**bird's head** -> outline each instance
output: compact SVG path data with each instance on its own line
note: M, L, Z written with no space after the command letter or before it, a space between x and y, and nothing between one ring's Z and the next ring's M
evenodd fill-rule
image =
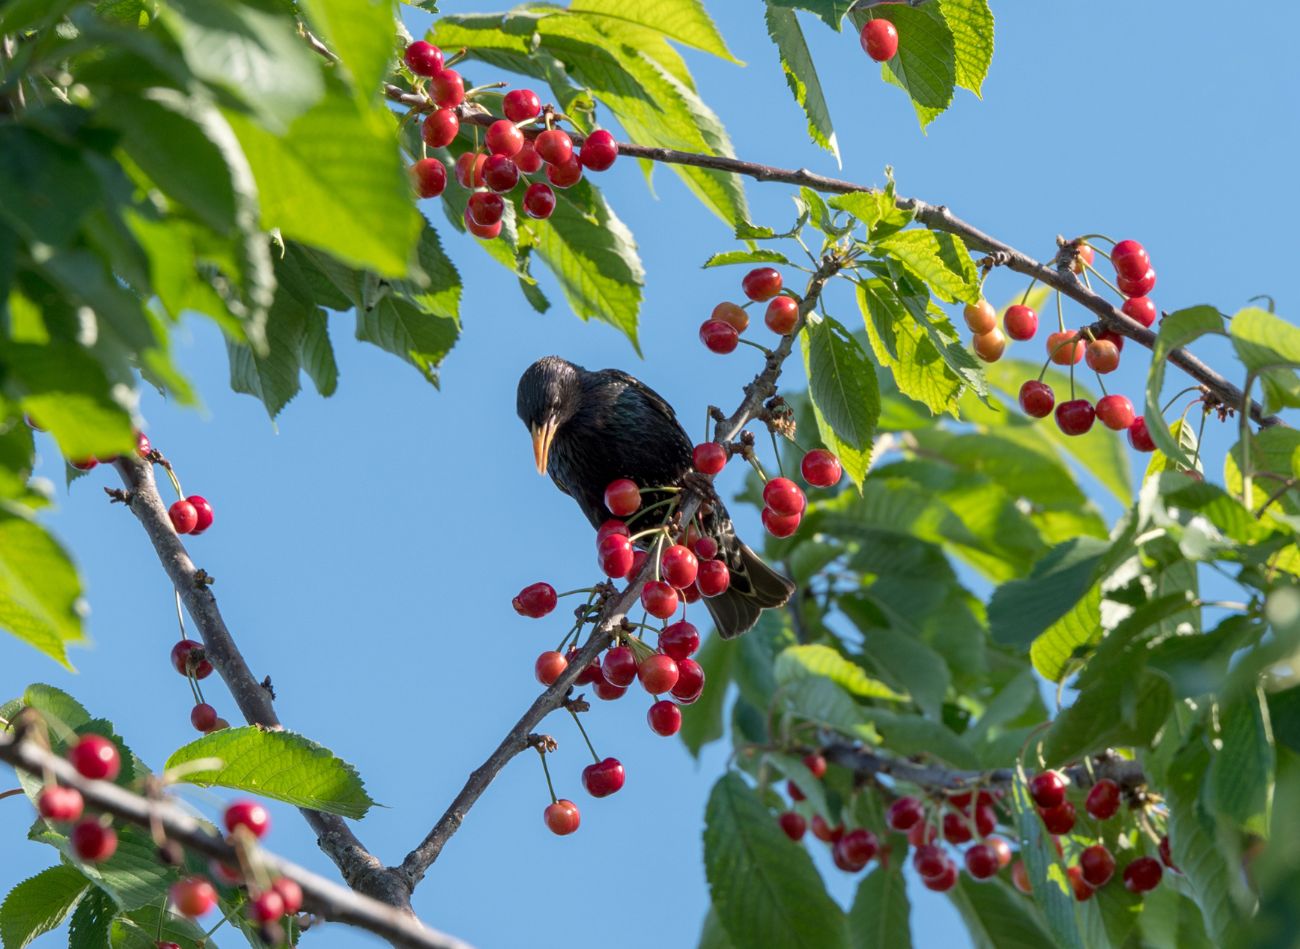
M548 356L533 363L521 376L517 391L517 413L529 430L532 438L536 468L541 475L546 473L550 448L557 429L572 417L577 410L581 395L578 367L560 357Z

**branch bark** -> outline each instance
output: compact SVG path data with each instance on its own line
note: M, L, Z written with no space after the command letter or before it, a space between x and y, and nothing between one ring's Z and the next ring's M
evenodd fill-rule
M0 761L34 774L52 773L60 784L77 789L90 809L148 829L156 822L170 839L189 849L233 866L238 863L234 848L210 828L178 806L166 800L153 800L109 782L84 779L67 761L34 742L10 733L0 733ZM345 888L270 852L261 849L257 857L272 873L292 878L303 888L305 909L327 920L354 925L383 937L396 946L413 949L471 949L468 943L428 928L407 911Z

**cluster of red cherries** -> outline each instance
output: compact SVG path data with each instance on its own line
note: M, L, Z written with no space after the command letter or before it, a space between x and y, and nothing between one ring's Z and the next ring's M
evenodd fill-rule
M611 167L618 155L618 145L609 131L597 130L588 135L576 151L569 133L553 127L551 109L544 110L538 95L530 89L516 89L503 96L504 117L488 126L485 137L486 151L473 150L462 154L455 162L454 173L459 186L472 191L463 216L467 229L482 240L500 236L508 196L525 176L544 170L547 182L529 181L521 201L524 214L541 221L550 217L558 203L553 188L567 189L581 180L584 169L598 173ZM407 45L404 61L419 83L427 79L428 94L437 108L427 115L422 126L422 139L430 148L448 147L459 133L461 118L458 108L466 100L463 80L455 69L445 68L443 53L437 46L421 40ZM440 159L425 156L414 163L409 170L413 186L421 199L441 195L447 185L447 168ZM544 127L531 138L523 130L541 119Z
M1093 405L1089 400L1073 398L1056 405L1055 392L1041 377L1023 382L1017 398L1025 414L1041 419L1054 412L1057 425L1065 435L1081 435L1089 431L1097 419L1113 431L1126 431L1132 448L1146 453L1156 449L1143 416L1137 415L1130 398L1119 394L1106 394ZM974 334L972 346L979 357L989 363L1000 359L1007 345L1006 338L1022 341L1033 339L1038 329L1039 315L1025 303L1009 306L999 330L996 310L983 298L978 303L965 306L964 319ZM1144 247L1135 240L1121 240L1114 245L1110 258L1116 271L1118 289L1126 298L1120 311L1147 328L1156 321L1157 307L1147 295L1155 286L1156 276ZM1125 338L1110 329L1093 336L1090 331L1077 332L1061 329L1047 336L1047 364L1072 366L1084 361L1100 377L1116 370ZM1096 250L1088 243L1076 243L1077 253L1072 266L1078 273L1091 268Z
M783 277L772 267L760 267L750 271L742 280L742 289L749 302L741 305L725 301L716 305L709 318L699 328L700 341L712 352L725 355L735 351L740 341L740 335L748 328L749 318L746 308L752 303L767 303L764 320L769 329L781 336L790 334L796 325L799 314L799 300L789 291L783 292Z
M117 852L118 838L108 814L97 817L84 816L84 798L77 789L50 782L39 792L36 802L39 815L52 822L73 824L69 834L71 848L78 858L88 863L102 863ZM279 921L302 910L303 896L300 886L290 878L278 877L261 886L250 885L249 918L263 927L262 938L273 945L284 941ZM103 736L87 733L67 750L67 758L81 776L90 780L115 781L121 773L121 756L116 744ZM193 918L206 914L217 905L218 895L214 886L205 877L191 876L174 883L170 891L171 905L182 915ZM262 838L270 829L270 817L264 806L247 800L231 803L224 812L224 825L232 836L247 834L254 840ZM238 870L213 861L212 873L229 886L244 883L243 874ZM170 949L175 943L158 942L157 949Z
M204 700L198 681L207 678L213 671L213 665L207 660L203 644L184 637L172 647L170 657L172 666L190 682L196 703L191 711L190 720L194 728L200 732L206 734L230 727L230 723L219 716L215 708Z

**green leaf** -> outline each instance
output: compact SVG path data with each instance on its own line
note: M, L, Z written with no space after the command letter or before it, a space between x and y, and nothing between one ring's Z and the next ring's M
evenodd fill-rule
M220 786L247 791L295 805L360 820L373 804L354 768L322 746L300 735L284 731L264 731L252 725L227 729L204 736L180 748L167 759L166 769L204 758L217 758L223 761L221 768L186 773L181 780L200 786Z
M1044 831L1041 818L1030 797L1022 775L1017 775L1012 786L1012 803L1020 841L1020 855L1025 865L1035 903L1041 907L1047 923L1054 937L1053 945L1075 949L1082 949L1083 943L1075 913L1075 899L1063 863L1056 858L1053 847Z
M937 720L941 718L942 708L950 683L949 669L943 658L924 642L904 631L876 626L867 621L862 610L853 608L853 604L862 602L848 597L842 597L839 604L862 631L864 636L863 655L879 669L886 680L896 687L905 690L928 717ZM870 599L870 591L858 596Z
M227 337L226 341L230 370L230 387L235 391L251 395L261 400L273 419L300 389L301 356L305 337L307 318L315 309L292 297L282 287L269 311L266 327L266 354L260 356L250 347Z
M1185 346L1207 333L1223 333L1223 318L1215 307L1201 305L1180 310L1166 316L1159 324L1157 339L1152 354L1146 389L1146 403L1144 415L1147 428L1158 449L1185 468L1194 468L1193 464L1171 435L1161 411L1161 393L1169 354L1173 349Z
M861 711L861 717L873 726L882 744L887 748L902 756L926 756L945 761L958 768L976 768L978 762L973 752L953 731L942 724L916 715L890 712L879 708L866 708Z
M855 0L770 0L774 5L785 8L807 10L820 18L829 26L837 32L841 30L843 19L854 5Z
M50 685L35 683L27 687L21 696L0 706L0 716L11 721L24 708L31 708L41 713L42 717L50 727L55 739L81 728L91 721L89 713L78 701L64 691Z
M831 647L818 644L789 646L777 656L774 666L775 681L781 687L809 677L823 677L853 694L867 698L902 699L901 695L866 674L860 667L846 659Z
M66 651L67 645L84 642L85 636L82 627L82 592L76 570L63 548L38 524L0 505L0 626L71 670Z
M1006 582L996 590L989 604L990 631L994 641L1006 645L1024 648L1070 612L1092 587L1110 547L1108 543L1092 537L1082 537L1058 546L1036 563L1029 577Z
M73 910L89 885L85 877L72 866L59 865L47 869L15 886L0 905L0 941L6 949L22 949L38 936L56 929Z
M828 895L806 849L787 839L754 791L735 773L725 775L715 784L706 809L704 839L706 873L715 912L736 947L779 946L791 949L834 949L847 945L844 913Z
M1233 821L1245 831L1268 839L1276 760L1268 708L1263 695L1255 690L1231 697L1221 706L1219 714L1220 746L1210 768L1210 787L1215 811Z
M880 398L874 365L870 362L858 341L840 324L828 316L807 323L801 343L809 385L808 394L815 412L822 441L844 462L853 482L860 485L869 465L873 438L880 411Z
M992 60L994 45L994 18L986 0L939 0L939 8L953 35L955 58L955 80L957 85L980 96L982 84Z
M319 393L323 396L331 396L337 389L338 369L328 331L327 316L318 308L307 314L304 336L302 340L302 355L303 367L312 379Z
M698 944L696 949L734 949L726 933L718 919L716 911L710 906L704 922Z
M157 847L147 833L132 826L118 826L118 849L107 861L96 863L81 862L76 858L66 837L56 832L50 831L46 841L59 848L84 876L110 896L121 910L133 910L156 901L160 902L169 885L179 877L177 871L164 865L158 860Z
M283 236L323 250L348 263L369 268L384 276L405 276L423 224L410 193L410 185L393 143L394 119L385 109L362 109L351 99L333 93L293 121L286 135L278 136L261 128L246 117L232 113L227 116L243 147L257 181L264 227L279 229Z
M1169 429L1171 439L1181 447L1183 457L1197 458L1198 441L1194 424L1185 418L1179 418L1173 422ZM1143 482L1166 471L1176 472L1183 470L1175 460L1170 458L1160 450L1153 452L1143 475ZM1201 470L1199 464L1192 470Z
M698 758L702 747L723 736L723 712L733 661L738 651L715 634L709 636L694 657L701 666L710 687L706 688L697 702L682 709L683 717L679 735L693 757Z
M0 129L0 190L6 197L0 205L0 219L9 221L17 231L32 241L58 246L69 243L83 220L101 201L97 177L76 149L53 140L38 131L7 121Z
M895 289L883 279L874 278L858 283L858 302L864 316L869 340L878 362L891 369L896 383L901 392L925 405L936 414L948 413L956 415L958 398L964 386L962 379L947 365L929 334L904 307Z
M905 880L901 872L877 866L859 884L848 915L849 937L851 949L911 949L912 944L909 924L910 906L907 896Z
M955 887L947 895L963 918L974 946L978 949L1042 949L1056 944L1032 911L1030 904L1000 879L984 882L974 881L962 873Z
M252 111L266 128L282 132L289 123L319 100L325 90L316 56L298 36L292 16L279 15L242 3L216 4L203 0L175 0L159 10L162 18L177 41L188 66L200 80L221 89Z
M806 115L810 137L815 143L835 156L838 164L840 160L839 147L816 67L795 14L772 0L768 0L765 10L765 19L769 36L777 46L784 75L793 96Z
M910 229L896 233L877 242L874 247L877 252L896 259L911 273L927 285L936 296L947 302L977 303L981 296L979 276L969 252L960 238L953 235L922 229Z
M717 253L710 257L703 266L707 268L725 265L737 264L768 263L787 265L791 265L791 261L783 254L776 251L764 249L738 250Z
M897 29L899 40L898 51L894 57L882 65L882 73L886 80L905 90L911 98L923 129L951 104L956 81L955 50L954 35L936 4L933 12L924 7L916 8L900 4L882 4L852 14L858 27L871 19L881 18L891 20Z
M1011 495L1025 498L1043 507L1081 508L1087 504L1087 497L1075 483L1072 475L1053 450L1037 443L1036 450L1027 450L1028 444L1035 444L1035 440L1018 438L1016 433L998 429L961 434L942 429L934 428L913 432L919 447L926 455L939 457L963 469L978 472L993 481ZM972 405L972 421L983 421L984 414L976 415Z
M424 311L408 299L390 294L381 297L373 307L357 309L356 338L371 343L402 358L421 371L427 380L436 385L438 381L438 368L457 340L459 328L456 319Z
M110 932L117 908L111 897L102 890L95 888L79 903L72 917L69 928L69 949L110 949Z
M635 23L660 33L666 37L739 65L743 65L728 49L722 36L700 0L658 0L652 5L630 4L617 0L574 0L569 6L570 13L592 15Z
M574 187L557 193L559 199L551 218L533 228L535 251L556 277L574 312L583 320L597 319L610 324L625 334L639 353L637 323L643 293L644 273L632 234L614 212L597 189L584 180Z
M1035 669L1049 681L1060 682L1071 672L1079 651L1099 640L1104 632L1101 623L1101 589L1099 584L1093 586L1071 609L1036 638L1031 645L1030 656Z
M1270 312L1254 307L1248 307L1237 312L1229 323L1230 336L1237 353L1249 371L1262 379L1265 398L1264 410L1271 413L1281 408L1300 405L1296 376L1288 367L1300 366L1300 330Z
M1172 689L1167 679L1153 672L1143 671L1137 676L1112 674L1078 696L1075 702L1060 713L1045 737L1042 753L1049 766L1057 767L1108 747L1146 745L1165 723L1173 704Z
M354 91L360 100L365 101L376 93L387 72L393 56L394 14L392 0L303 0L302 7L309 21L338 56L351 78Z
M782 686L780 695L789 709L797 716L851 736L860 735L864 724L864 711L846 691L829 678L811 675L801 678L797 678Z
M1269 720L1272 726L1276 741L1287 747L1293 752L1300 753L1300 685L1294 685L1289 688L1270 693L1267 698Z

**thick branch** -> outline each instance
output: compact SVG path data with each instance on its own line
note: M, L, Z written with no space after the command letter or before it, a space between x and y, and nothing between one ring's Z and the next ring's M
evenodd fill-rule
M278 730L282 727L267 689L262 686L247 665L225 623L208 582L199 574L169 519L166 506L159 493L152 465L133 454L120 457L115 464L129 492L129 507L141 523L202 638L207 658L224 680L247 723ZM340 816L302 808L302 812L318 837L318 844L338 867L351 888L410 913L409 891L398 876L368 851Z
M161 827L167 837L189 849L233 866L239 864L233 847L209 827L169 800L152 800L110 782L86 780L67 761L28 739L22 739L11 733L0 733L0 761L34 774L52 773L60 784L78 789L90 809L145 828ZM388 939L393 945L415 949L470 949L469 945L456 938L427 928L408 912L341 886L272 853L260 850L258 858L273 874L286 876L298 882L304 892L304 908L324 919L354 925Z
M1106 327L1152 350L1157 335L1126 315L1109 300L1085 286L1068 268L1058 269L1037 260L955 216L946 206L930 204L916 198L898 197L898 207L914 212L916 220L930 228L957 235L972 249L992 255L998 264L1032 277L1070 297L1097 316ZM787 169L732 158L629 143L618 143L618 154L669 164L685 165L733 173L764 181L804 186L825 193L875 192L875 188L813 173L807 169ZM1239 409L1243 404L1244 392L1185 348L1171 350L1168 359L1206 387L1225 405ZM387 98L416 111L430 111L437 107L423 94L404 91L395 85L384 86ZM463 122L486 126L498 118L469 103L460 107ZM1260 404L1250 401L1250 417L1263 426L1280 425L1280 418L1266 415ZM580 145L584 137L573 134L574 145ZM541 130L525 129L524 133L533 137Z
M538 697L484 763L472 772L462 789L419 846L406 857L400 869L413 890L452 835L458 830L468 812L494 778L514 756L528 747L528 736L545 716L559 707L578 676L600 652L612 643L615 631L628 611L634 608L645 582L653 577L654 565L649 558L620 594L606 606L589 639L556 682ZM714 440L724 443L734 440L745 426L760 413L764 402L776 393L777 379L808 314L816 304L827 281L845 265L846 261L838 256L825 258L808 284L795 327L768 356L764 367L745 388L741 404L731 416L718 424ZM681 506L681 523L690 523L702 499L690 492Z

